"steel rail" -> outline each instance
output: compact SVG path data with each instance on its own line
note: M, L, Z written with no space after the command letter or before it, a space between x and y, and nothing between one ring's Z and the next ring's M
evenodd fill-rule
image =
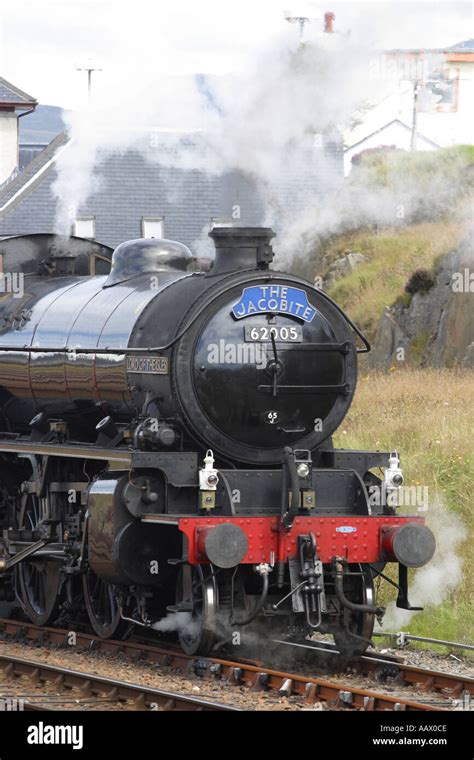
M413 667L393 658L385 658L379 655L365 655L350 662L350 667L362 675L374 675L394 681L401 685L418 686L428 696L425 701L390 696L378 691L354 688L322 678L309 678L304 675L287 673L269 669L262 663L223 660L218 658L190 656L178 649L169 646L144 644L136 641L102 639L87 633L75 632L75 645L79 651L96 651L117 653L136 661L157 663L163 667L172 667L198 675L219 677L231 684L248 686L254 690L276 690L283 696L301 696L308 705L318 701L332 701L335 706L355 707L366 710L429 710L444 709L445 705L429 703L429 695L434 693L449 705L449 700L458 700L464 693L474 697L474 679L460 675ZM13 636L18 641L30 640L41 645L51 643L66 647L70 646L71 631L54 628L44 628L28 623L0 618L0 634Z
M197 697L139 684L134 684L121 680L44 663L40 661L34 661L11 655L0 655L0 668L8 682L22 676L28 677L36 683L53 683L54 687L69 690L79 688L83 695L97 695L132 705L130 709L150 709L198 711L241 711L241 709L230 705L209 701ZM62 695L58 695L59 701Z
M455 699L463 693L467 693L474 698L474 678L442 671L435 671L431 669L419 667L405 663L401 658L393 655L385 655L368 651L353 660L350 664L360 672L368 675L375 672L390 678L395 678L408 684L422 683L424 687L435 691L450 690ZM283 645L302 648L335 655L341 655L334 645L324 642L307 645L284 641L274 640Z
M395 639L399 648L403 648L408 641L417 641L442 646L470 651L474 651L474 645L472 645L460 642L455 642L413 635L407 632L388 632L378 631L373 633L373 636L385 638Z

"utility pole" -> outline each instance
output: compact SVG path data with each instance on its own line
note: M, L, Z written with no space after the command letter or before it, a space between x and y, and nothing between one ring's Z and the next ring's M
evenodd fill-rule
M96 71L102 71L101 68L94 67L89 65L85 67L76 67L76 71L83 71L87 72L88 90L88 102L90 103L91 96L92 78L92 73Z
M413 84L413 102L412 117L411 130L410 151L416 151L417 145L418 113L418 97L423 88L423 82L427 75L421 70L420 72L420 61L423 66L423 55L417 52L415 56L413 76L411 80Z
M418 114L417 105L419 89L419 82L416 78L413 84L413 104L412 121L411 136L410 147L411 151L415 151L417 142L417 128Z
M304 29L305 23L309 23L313 20L309 17L301 16L285 16L285 20L291 23L296 23L299 25L299 29L300 43L301 43L303 39Z

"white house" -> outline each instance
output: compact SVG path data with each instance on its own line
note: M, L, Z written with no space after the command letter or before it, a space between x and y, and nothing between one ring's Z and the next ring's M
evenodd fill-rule
M27 113L31 113L35 108L38 102L33 98L0 76L0 185L17 173L19 162L19 141L18 136L19 118Z
M352 158L365 150L383 146L400 148L406 150L410 150L411 146L412 128L399 119L393 119L392 121L384 125L370 134L367 135L344 150L344 172L346 177L349 173L352 166ZM418 132L416 147L417 150L434 150L441 147Z
M374 63L374 72L388 83L388 92L361 117L358 124L345 133L345 174L349 173L353 156L368 148L383 146L393 146L404 149L428 150L459 144L471 144L473 140L474 108L474 38L445 49L418 49L385 51Z

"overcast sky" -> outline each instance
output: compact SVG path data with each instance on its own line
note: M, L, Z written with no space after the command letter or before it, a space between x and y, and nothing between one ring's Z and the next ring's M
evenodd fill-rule
M64 0L57 2L42 0L2 0L0 12L0 75L37 98L40 103L58 105L69 108L80 108L86 103L86 75L75 70L89 61L104 70L94 75L95 96L147 86L158 74L221 73L241 70L258 50L273 45L279 38L293 35L297 40L297 28L284 21L284 15L304 15L315 19L308 27L308 37L321 31L324 11L336 12L335 29L382 47L443 47L473 37L471 2L397 0L397 2L324 2L264 0L157 0L146 2L142 0Z

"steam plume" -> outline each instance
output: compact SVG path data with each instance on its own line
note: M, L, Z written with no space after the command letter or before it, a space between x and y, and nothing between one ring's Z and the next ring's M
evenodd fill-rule
M433 559L426 566L415 571L414 580L409 591L410 603L415 606L422 606L426 608L439 605L448 599L450 593L458 587L463 577L463 563L460 549L462 542L467 538L467 530L460 516L446 508L441 501L437 501L430 508L428 522L436 537L437 547ZM383 620L383 630L392 631L400 631L411 622L414 613L397 608L394 602L390 602Z

